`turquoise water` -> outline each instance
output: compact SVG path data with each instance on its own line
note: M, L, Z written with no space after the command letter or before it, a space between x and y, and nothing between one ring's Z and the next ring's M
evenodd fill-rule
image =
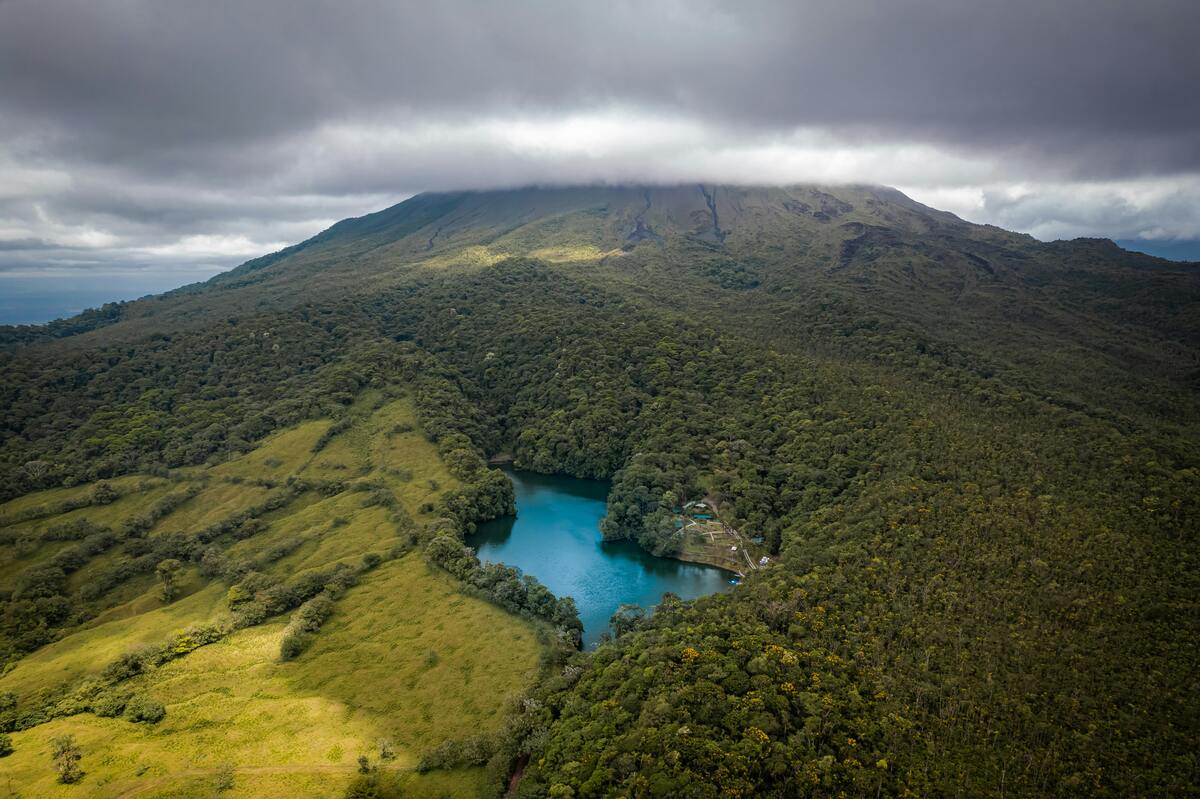
M483 561L503 562L537 578L557 596L572 596L576 601L584 627L584 646L591 646L608 627L609 619L622 603L635 603L647 609L659 603L665 591L689 599L731 589L731 574L720 569L652 556L632 541L602 542L599 529L609 485L604 482L505 470L514 483L518 515L484 523L468 541Z

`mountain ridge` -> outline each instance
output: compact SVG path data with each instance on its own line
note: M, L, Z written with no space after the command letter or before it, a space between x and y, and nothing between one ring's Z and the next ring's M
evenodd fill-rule
M601 252L656 247L712 246L718 252L745 253L750 236L787 237L793 246L782 256L844 267L866 259L881 246L896 246L896 236L920 235L948 244L937 256L964 258L964 265L990 269L989 253L1016 261L1039 255L1058 258L1077 250L1096 251L1098 239L1044 242L990 225L978 225L920 203L889 187L868 185L846 186L753 186L714 184L622 184L421 193L380 211L342 220L304 241L248 261L207 281L85 314L109 322L157 314L177 305L186 305L215 292L227 292L271 280L282 270L295 286L303 284L303 272L332 268L336 271L355 270L347 288L353 292L356 280L400 267L418 266L436 256L452 261L470 247L497 247L497 255L527 257L538 249L534 244L576 243L582 235ZM1195 267L1121 249L1102 254L1106 261L1119 260L1125 268L1190 273ZM549 220L575 220L588 213L594 216L565 236L545 229ZM4 341L39 339L37 329L27 326L7 327ZM45 330L71 330L79 326L62 319ZM712 213L722 220L720 241L713 235ZM702 185L712 185L713 209Z

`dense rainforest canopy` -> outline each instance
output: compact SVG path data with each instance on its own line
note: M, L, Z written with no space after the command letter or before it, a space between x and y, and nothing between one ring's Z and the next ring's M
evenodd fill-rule
M770 549L774 562L727 596L665 604L595 652L575 655L532 691L487 752L506 769L522 763L518 796L1186 795L1197 787L1200 480L1200 267L1124 252L1108 241L1043 242L964 222L883 188L679 187L546 189L419 196L193 287L37 328L0 328L0 490L5 500L34 490L221 461L284 427L321 416L343 418L362 389L416 384L425 429L465 488L445 503L456 530L428 529L432 558L485 591L507 577L483 573L460 546L462 531L511 507L511 490L480 470L480 455L509 451L521 468L614 480L603 536L634 539L658 555L679 547L672 506L683 498L716 497L726 519ZM50 587L4 596L3 655L13 659L51 639L73 609L43 573ZM529 586L510 605L570 627L572 610ZM199 561L202 541L169 553Z

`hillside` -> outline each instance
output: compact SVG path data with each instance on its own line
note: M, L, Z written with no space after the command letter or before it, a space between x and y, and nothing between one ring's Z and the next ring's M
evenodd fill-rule
M73 785L55 785L46 754L54 736L72 733L87 753L84 764L89 796L208 796L224 780L247 796L341 796L361 754L409 776L408 787L415 795L478 791L485 777L479 769L426 777L412 774L422 755L449 737L465 737L501 724L505 700L520 693L537 673L543 632L480 599L464 596L455 581L426 564L414 549L417 531L461 484L419 429L410 395L375 391L362 394L338 428L329 420L314 420L273 434L246 454L214 466L33 493L0 507L5 574L7 667L0 682L15 751L4 765L23 795L72 795ZM168 597L158 565L167 554L182 563ZM158 707L146 722L131 707ZM35 619L12 618L27 610Z
M354 789L498 793L518 767L517 796L1184 795L1195 792L1199 727L1195 534L1200 523L1200 270L1089 240L1050 243L966 222L882 188L703 186L558 188L420 195L198 285L41 327L0 329L2 443L0 690L14 693L12 773L48 780L47 739L69 728L90 748L119 747L88 777L120 791L195 761L220 713L237 758L192 767L196 792L228 766L242 795L344 790L372 737L391 737L396 756ZM511 487L482 458L504 450L524 469L614 480L602 533L663 554L678 550L671 497L714 496L738 528L762 539L774 562L729 594L665 606L594 653L568 654L572 608L529 592L513 602L460 549L474 523L511 509ZM329 590L333 611L292 661L276 660L289 616L326 588L299 590L300 575L341 564L358 582ZM105 663L142 644L162 643L188 624L215 625L220 640L112 682ZM102 717L100 699L119 694L161 701L167 716L156 726ZM195 673L219 683L236 671L263 688L213 685L222 701L198 711ZM396 645L426 613L454 623L410 651ZM178 595L163 603L154 573L163 558L179 561ZM308 703L304 729L282 723L290 702ZM362 693L377 662L389 664L375 697ZM446 740L424 775L405 771ZM236 621L243 601L261 605L252 625ZM428 667L414 652L455 652Z

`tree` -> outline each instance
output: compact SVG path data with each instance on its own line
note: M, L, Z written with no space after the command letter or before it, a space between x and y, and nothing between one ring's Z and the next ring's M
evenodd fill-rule
M164 602L171 602L175 597L177 593L176 577L181 567L180 560L170 558L162 561L158 564L156 572L161 584L160 596Z
M610 623L614 636L618 637L637 628L645 617L645 609L636 604L627 603L620 606L610 619Z
M51 739L53 763L60 783L71 784L79 781L85 773L78 767L82 756L82 752L71 733Z
M36 485L43 479L49 470L50 466L48 462L40 460L32 460L25 463L23 468L30 481Z
M5 757L12 753L14 749L10 735L2 733L0 733L0 757Z
M92 498L94 503L102 505L109 504L119 498L119 494L108 482L98 482L93 490Z
M231 790L235 784L235 775L234 766L228 762L220 766L217 771L214 778L214 785L215 789L218 793Z
M139 694L134 696L127 702L124 712L125 718L133 723L141 722L151 724L156 724L164 718L166 714L165 707L158 701L146 696Z

